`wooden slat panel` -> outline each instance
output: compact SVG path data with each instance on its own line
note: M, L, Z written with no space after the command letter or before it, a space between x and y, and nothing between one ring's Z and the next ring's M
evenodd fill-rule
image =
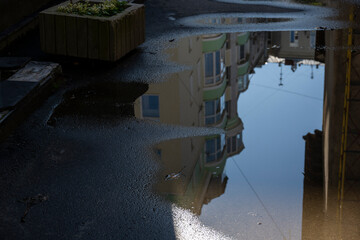
M135 13L133 10L130 15L130 47L129 51L130 51L136 47L135 42L135 36L136 26L135 21L136 21L135 17Z
M87 19L85 18L77 18L76 25L77 23L77 53L79 57L87 58L88 56L88 34Z
M140 40L139 44L144 42L145 40L145 9L143 5L140 9L141 21L139 21L139 22L141 26L140 36Z
M57 15L55 15L55 27L56 53L62 55L66 55L67 50L66 47L66 29L65 16Z
M66 16L65 23L66 21L66 39L67 55L70 56L78 56L77 46L78 42L77 37L77 27L76 18L72 16Z
M119 33L120 35L121 48L121 52L120 57L124 56L126 53L126 19L124 16L121 20L121 29Z
M130 18L130 14L127 14L125 17L125 49L124 54L128 53L130 51L131 39L131 35L130 20L131 22Z
M140 7L138 10L137 8L137 14L136 27L138 32L137 33L137 46L140 42L141 43L142 36L142 32L141 34L143 28L142 27L142 11Z
M140 28L139 30L140 23L139 25L140 18L140 14L139 10L136 10L134 13L134 41L135 47L138 45L139 39Z
M88 18L88 57L92 59L98 59L99 57L99 21L95 19Z
M44 16L45 24L44 24L46 44L45 45L45 50L46 52L51 54L55 54L56 50L55 45L55 23L54 16L52 15L45 14Z
M115 54L117 60L118 59L121 57L123 49L122 36L123 21L123 19L119 19L115 21L116 29L116 50Z
M139 8L137 12L138 12L138 19L137 23L138 31L138 44L142 43L143 41L143 34L144 36L143 31L144 31L143 20L143 8Z
M142 34L143 35L142 42L144 42L146 38L146 34L145 36L146 31L146 27L145 23L146 25L146 20L145 18L146 14L146 10L144 6L142 6L142 13L143 11L142 15L143 19L142 25L143 29Z
M109 57L110 61L115 61L116 59L117 46L116 45L117 40L116 35L117 25L117 21L111 21L109 24Z
M99 56L101 60L105 60L109 61L110 59L110 52L109 54L110 48L110 36L109 21L99 21Z
M129 52L135 48L135 22L134 11L132 11L129 17L130 21L130 45L129 45L130 47Z
M145 10L144 6L138 7L133 6L125 11L121 19L111 18L113 19L103 19L98 17L70 16L65 16L58 13L53 13L56 15L50 15L45 13L40 14L40 27L41 47L46 52L55 54L55 53L86 58L98 59L112 61L117 60L142 43L145 39Z
M136 48L138 44L139 39L138 34L139 36L139 22L138 24L139 18L139 14L138 10L134 12L134 48Z

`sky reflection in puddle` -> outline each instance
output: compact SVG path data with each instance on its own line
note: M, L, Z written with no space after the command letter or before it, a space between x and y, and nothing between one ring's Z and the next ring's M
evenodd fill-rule
M178 40L176 48L166 50L172 61L190 66L189 70L170 75L169 80L163 83L150 84L147 92L135 101L134 110L136 117L171 124L199 127L215 127L224 129L224 134L180 139L160 143L154 150L162 166L155 189L160 195L200 216L200 220L206 225L218 231L239 239L258 239L265 235L272 239L288 238L299 239L301 235L303 180L305 143L301 136L315 129L321 129L322 117L322 102L324 78L324 64L315 60L324 57L316 51L316 31L291 31L289 32L249 32L195 36Z

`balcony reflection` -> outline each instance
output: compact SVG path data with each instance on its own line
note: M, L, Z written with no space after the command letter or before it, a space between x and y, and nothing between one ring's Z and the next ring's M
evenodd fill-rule
M264 63L266 52L266 33L246 33L217 34L198 36L194 36L179 40L177 48L166 50L170 56L172 61L190 66L191 70L181 72L169 76L169 80L163 83L151 84L148 91L141 97L136 100L134 109L136 117L144 119L150 119L159 121L170 124L176 124L188 126L208 126L224 128L229 128L226 123L231 122L231 129L242 122L238 120L237 111L237 101L240 93L247 89L249 82L249 74L253 72L255 67Z

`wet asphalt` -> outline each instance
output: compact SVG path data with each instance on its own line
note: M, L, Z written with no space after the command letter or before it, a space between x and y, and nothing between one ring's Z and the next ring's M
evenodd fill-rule
M2 53L14 56L30 56L34 59L55 61L62 63L64 74L64 83L34 113L29 116L19 128L0 145L0 189L1 193L0 230L1 239L9 240L18 239L175 239L173 206L153 193L152 186L156 172L161 166L155 161L153 146L158 142L183 137L208 135L222 132L217 129L173 126L135 119L132 112L134 100L146 91L148 83L166 80L166 73L180 70L179 66L167 62L162 50L172 39L190 32L204 32L168 19L170 15L179 18L198 14L240 12L289 13L298 12L302 10L275 7L263 5L241 5L211 1L172 1L156 0L146 2L146 32L147 42L114 64L108 64L49 56L40 52L36 31L30 34ZM47 199L29 204L26 200L39 194ZM28 207L28 215L23 216ZM162 40L162 44L155 44Z

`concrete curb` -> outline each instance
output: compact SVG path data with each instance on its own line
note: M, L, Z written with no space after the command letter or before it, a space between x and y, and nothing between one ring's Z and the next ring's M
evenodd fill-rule
M4 140L13 130L21 124L23 120L37 108L51 93L55 88L57 83L61 82L62 70L60 64L45 62L35 62L33 61L28 63L25 67L21 69L7 80L0 82L0 91L5 93L2 99L1 106L3 110L0 113L0 141Z

